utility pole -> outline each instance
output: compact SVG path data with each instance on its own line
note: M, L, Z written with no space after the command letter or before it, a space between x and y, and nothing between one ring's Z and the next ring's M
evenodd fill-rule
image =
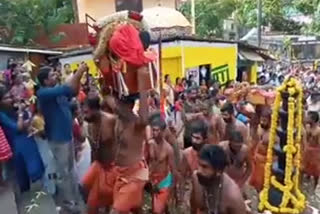
M78 24L79 22L79 14L78 1L76 0L71 0L73 10L74 16L74 23Z
M195 0L191 0L191 14L192 30L192 34L194 35L196 34L196 30L195 17Z
M257 25L257 30L258 32L257 31L258 36L257 34L258 38L257 37L258 41L258 46L261 47L261 33L262 17L262 0L258 0L257 3L258 1L258 6L257 4L258 10Z

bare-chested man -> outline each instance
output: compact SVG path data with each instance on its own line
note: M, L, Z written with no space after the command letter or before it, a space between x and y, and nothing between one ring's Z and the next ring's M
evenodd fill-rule
M203 101L200 105L201 107L201 111L202 115L199 115L199 118L203 119L207 124L208 126L208 143L211 144L218 144L224 133L224 122L221 116L221 115L214 113L213 111L211 102L209 100L205 100L207 101Z
M307 138L306 141L307 141L305 146L304 153L304 168L303 170L305 174L313 178L314 178L314 190L317 187L320 173L320 136L319 117L319 113L317 112L310 111L307 113L307 117L306 124L307 122L306 133Z
M226 154L228 162L229 163L225 171L239 186L242 191L245 186L251 174L252 168L250 158L249 147L243 143L243 138L240 132L234 130L230 132L229 140L228 141L224 141L218 144L224 149L224 150Z
M148 122L148 99L147 88L144 80L149 77L148 67L142 67L137 70L138 82L138 89L140 93L140 98L139 115L134 114L132 110L135 100L132 96L123 98L119 101L109 97L106 102L110 109L114 114L115 118L96 127L93 133L97 133L97 136L105 136L101 139L110 139L112 147L110 148L112 155L110 155L113 160L109 169L105 170L105 173L91 173L94 175L100 175L99 179L95 179L94 185L98 186L98 193L109 193L105 196L101 195L96 199L101 200L112 200L111 214L126 214L132 212L136 212L140 209L143 202L143 195L144 187L149 177L147 165L144 159L143 145L144 145L146 126ZM111 139L106 136L108 130L114 134ZM102 171L102 167L97 167L90 170ZM108 197L111 192L113 197Z
M259 126L255 126L255 124L251 123L252 135L253 147L254 145L253 152L253 172L250 179L250 185L251 185L259 192L262 190L264 182L264 170L265 166L268 147L271 122L271 115L272 113L270 108L264 108L261 113L260 118L260 124L257 125Z
M242 214L246 214L246 206L240 190L238 186L224 171L228 164L227 156L224 151L220 146L216 145L206 145L201 151L199 155L199 169L193 175L193 194L195 199L195 203L197 208L197 214Z
M172 147L174 151L175 159L176 163L178 163L180 154L179 147L177 144L177 140L175 134L168 128L170 127L166 127L166 128L163 132L163 136L166 142L168 142ZM159 112L155 112L151 114L149 118L149 124L154 120L157 120L161 118L161 113ZM146 128L146 137L147 141L151 139L153 139L152 129L150 125L149 125ZM145 146L148 147L148 145ZM147 147L146 149L148 150Z
M144 154L143 150L146 137L146 127L148 123L148 94L144 79L149 78L148 67L142 67L137 70L138 82L138 86L140 97L139 111L137 115L132 112L132 109L134 105L134 100L128 99L126 98L110 104L113 111L117 116L116 123L114 128L115 136L115 150L114 169L113 171L117 176L113 189L113 202L111 214L125 214L139 210L143 202L143 197L144 187L149 178L149 171L144 158Z
M93 162L89 170L86 174L82 181L82 185L85 191L88 195L87 201L88 213L91 214L97 214L100 208L105 207L109 208L112 204L113 193L112 188L114 178L111 176L114 157L113 145L114 141L114 130L109 127L114 127L116 118L115 115L104 112L101 110L99 97L89 97L85 102L83 107L84 117L89 124L88 128L89 136L88 135L92 150L92 160ZM104 181L107 181L104 186L103 183Z
M173 186L173 177L178 178L177 174L176 165L174 162L174 152L172 146L165 140L164 136L164 132L166 129L166 124L164 120L159 117L151 121L152 139L148 141L148 148L149 152L148 159L148 163L150 171L150 181L151 179L153 197L152 202L152 213L157 214L163 214L167 206L171 190Z
M248 145L249 132L248 127L244 125L241 121L237 120L235 117L234 107L232 103L228 102L227 102L222 106L221 111L222 117L225 123L224 130L224 135L221 140L228 140L230 133L231 130L235 130L240 132L243 138L244 142L244 143Z
M198 169L198 154L201 149L208 141L208 128L207 123L203 120L197 119L199 120L193 120L190 124L190 128L191 142L192 146L188 148L183 151L183 155L181 163L181 170L184 176L187 177L192 175L194 171Z
M183 179L181 180L179 200L179 204L181 208L186 209L190 207L193 214L195 211L193 202L195 201L191 198L191 187L190 189L191 183L190 179L193 173L198 169L199 163L198 159L199 153L202 148L208 141L208 128L207 123L203 120L197 119L199 120L193 120L190 124L190 128L191 142L192 146L183 150L183 156L180 165L181 174L183 175Z
M198 96L198 88L194 86L193 86L187 89L187 98L183 105L182 118L184 124L178 132L177 136L179 144L181 144L181 148L187 148L192 145L191 144L191 137L189 131L189 122L195 119L200 119L198 118L203 117L203 113L200 110L200 102L197 96Z

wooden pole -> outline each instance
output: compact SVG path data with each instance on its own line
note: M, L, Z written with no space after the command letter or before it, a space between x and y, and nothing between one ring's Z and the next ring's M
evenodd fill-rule
M257 4L258 2L257 8L258 6L258 15L257 19L258 21L257 25L258 31L258 47L261 47L261 34L262 18L262 0L258 0Z
M165 106L166 106L165 101L165 93L163 93L163 86L162 69L162 34L160 30L159 35L160 33L159 38L158 48L159 52L159 79L160 99L160 110L162 118L165 119L166 112L165 114L166 109Z
M159 72L158 70L159 74L159 80L160 96L162 93L163 87L162 72L162 34L160 30L159 40L158 42L159 58Z
M191 14L192 30L192 34L194 35L196 34L196 30L195 15L195 0L191 0Z
M79 14L78 1L76 0L71 0L73 10L74 16L74 23L78 24L79 22Z

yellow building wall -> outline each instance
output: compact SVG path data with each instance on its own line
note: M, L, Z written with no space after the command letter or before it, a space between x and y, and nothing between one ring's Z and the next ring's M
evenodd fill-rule
M259 64L255 63L251 66L250 77L250 83L257 83L257 77L258 65Z
M185 69L196 67L202 65L210 64L212 72L223 72L225 77L227 71L229 80L232 80L236 78L237 62L237 47L188 47L174 46L172 47L163 47L162 52L162 76L169 74L173 83L175 83L175 79L178 77L185 77ZM61 62L62 64L69 63L73 70L77 68L78 64L83 61L87 63L90 69L90 73L97 78L99 71L91 57L87 55L83 56L72 57L65 59ZM251 73L253 74L250 79L256 79L256 75L257 65L251 67ZM223 77L224 81L221 81L221 76L220 74L219 79L221 83L225 83L228 79Z
M89 73L94 77L98 77L99 75L99 71L98 67L97 67L92 59L88 60L83 61L85 62L88 65L89 69ZM78 61L80 62L74 62L70 64L72 70L74 70L78 68L78 66L82 61Z
M162 60L162 74L163 78L166 74L169 74L171 78L172 83L175 84L175 81L177 77L182 77L182 70L181 61L181 57L176 57L172 58L166 58Z
M78 6L79 21L84 24L85 20L85 15L86 13L90 15L92 17L96 19L99 19L106 16L116 12L115 9L115 0L77 0ZM159 6L159 4L164 7L175 8L175 0L143 0L143 9ZM131 0L126 0L129 1Z
M168 74L170 75L173 81L174 81L176 77L185 77L185 72L182 70L195 67L202 65L211 64L211 71L217 68L221 68L220 71L228 72L229 80L233 80L236 78L237 62L237 49L234 45L234 47L173 47L166 47L162 49L162 69L163 75ZM221 82L224 83L227 81L227 77L224 78L225 80ZM182 65L182 61L184 61L184 65ZM219 77L220 82L222 77ZM176 65L172 64L176 63Z

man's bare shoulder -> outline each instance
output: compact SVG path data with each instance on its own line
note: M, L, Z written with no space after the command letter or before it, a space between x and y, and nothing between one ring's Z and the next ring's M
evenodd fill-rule
M225 172L224 174L223 189L223 193L224 197L223 198L228 200L232 205L232 202L235 202L241 200L243 201L243 197L241 193L241 191L239 187L235 182L234 180L229 177Z
M200 189L200 185L197 174L197 170L195 170L192 174L192 178L191 176L193 184L194 185L196 185L198 189L199 187Z
M243 152L247 153L249 150L249 146L245 144L243 144L241 150Z
M105 120L110 120L115 121L116 119L117 118L115 114L113 114L106 112L102 112L102 115Z
M164 144L167 152L169 153L167 154L174 154L174 151L171 145L165 140L164 139Z
M182 153L183 155L187 155L194 149L191 147L189 147L184 149L183 148Z
M212 114L210 118L210 122L215 124L216 123L221 119L219 115L215 114Z
M147 139L146 143L151 146L155 146L158 144L156 142L153 138L148 140Z
M228 148L229 144L229 141L222 141L217 144L224 149L224 150Z

